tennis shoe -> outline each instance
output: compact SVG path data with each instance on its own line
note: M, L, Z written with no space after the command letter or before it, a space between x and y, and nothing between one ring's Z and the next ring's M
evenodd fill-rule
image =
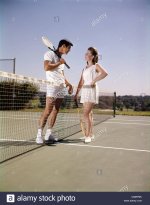
M43 140L42 136L37 134L36 143L39 144L43 144Z
M85 137L85 143L90 143L92 141L91 138L92 137Z

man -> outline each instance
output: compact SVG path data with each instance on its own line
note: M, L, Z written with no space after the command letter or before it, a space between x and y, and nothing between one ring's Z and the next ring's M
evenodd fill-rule
M60 86L52 86L48 85L47 87L46 104L44 111L41 116L39 120L39 126L36 141L37 144L41 144L43 143L42 132L48 118L49 118L48 123L48 128L45 135L45 141L46 141L50 140L55 141L55 139L52 135L52 129L55 123L57 115L59 111L60 106L63 100L65 94L65 90L63 86L61 85L66 84L66 87L68 87L68 93L71 94L73 90L72 86L66 79L64 73L64 68L65 60L60 57L64 54L68 54L70 50L73 45L69 40L63 39L59 42L57 50L55 52L51 51L46 52L44 56L44 68L46 72L46 76L47 80L51 82L55 82L60 84Z

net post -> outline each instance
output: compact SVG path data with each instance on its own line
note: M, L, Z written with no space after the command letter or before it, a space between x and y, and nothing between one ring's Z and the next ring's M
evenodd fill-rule
M13 91L13 96L12 109L15 110L15 82L14 80ZM13 60L13 74L15 74L15 68L16 58L11 59Z
M114 96L113 107L113 117L117 116L116 115L116 92L114 92Z
M15 74L15 70L16 58L13 58L13 74Z

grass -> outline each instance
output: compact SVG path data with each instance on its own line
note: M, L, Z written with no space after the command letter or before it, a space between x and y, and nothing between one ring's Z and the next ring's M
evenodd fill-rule
M127 110L120 111L118 109L116 112L116 115L122 115L135 116L150 116L150 111L135 111L131 109Z
M82 108L76 109L78 108L68 108L70 109L63 108L65 109L61 109L60 108L59 113L78 113L78 111L81 113L83 113L83 109ZM93 108L93 112L94 114L113 115L113 110L108 110L110 109L104 110L106 109L101 109L95 108L94 110ZM44 110L44 108L37 108L33 107L33 108L24 109L18 110L16 111L25 112L43 112ZM12 111L14 110L9 110Z

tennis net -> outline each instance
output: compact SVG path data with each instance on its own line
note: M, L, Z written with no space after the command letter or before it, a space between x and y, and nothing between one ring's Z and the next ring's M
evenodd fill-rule
M0 124L1 128L0 135L0 162L3 162L9 159L34 149L41 147L41 145L37 145L35 142L37 131L39 118L45 107L46 99L46 92L47 86L54 86L50 82L43 80L39 80L35 78L27 77L10 73L0 71ZM60 139L66 138L76 133L81 131L80 122L79 116L73 100L73 94L69 96L67 90L65 90L65 96L59 112L57 118L53 131L53 135ZM94 125L98 124L112 117L114 113L113 107L114 103L114 93L107 93L101 92L99 99L99 104L95 105L94 109ZM82 110L82 106L80 103L78 109Z

